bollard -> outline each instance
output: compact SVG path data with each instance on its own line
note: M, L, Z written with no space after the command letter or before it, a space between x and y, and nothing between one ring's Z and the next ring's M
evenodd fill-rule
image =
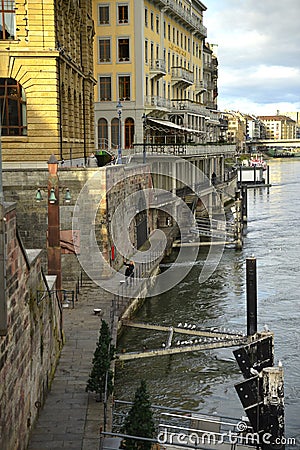
M253 256L252 258L246 258L246 272L247 306L247 336L251 336L257 333L257 285L256 264L256 260Z
M242 203L240 195L240 191L236 191L236 196L235 205L236 215L235 226L236 228L235 233L235 237L236 249L238 250L242 249L243 245L243 241L242 230L243 230L242 223Z
M279 366L280 367L263 368L263 403L262 414L260 420L260 427L263 431L264 436L269 435L269 439L266 443L263 439L262 450L282 450L285 448L284 441L285 443L284 432L284 391L283 368Z
M242 189L242 220L244 225L248 224L247 223L248 208L247 201L247 186L243 186Z

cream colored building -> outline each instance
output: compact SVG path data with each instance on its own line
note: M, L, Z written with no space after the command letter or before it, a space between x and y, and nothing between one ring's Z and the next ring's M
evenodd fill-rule
M282 115L278 114L273 116L257 116L263 123L265 127L266 139L278 140L279 139L295 139L296 137L297 122L289 117Z
M285 112L281 113L281 114L290 118L296 122L296 138L300 139L300 113L299 111L296 111L292 112Z
M142 144L146 135L147 144L167 144L179 139L193 143L217 142L220 135L220 114L216 110L217 83L216 58L212 67L212 51L208 48L204 52L204 46L207 30L203 23L206 7L200 0L93 0L93 14L96 34L94 46L95 61L94 74L97 81L95 97L96 148L116 152L117 148L128 149L137 144ZM205 70L215 73L206 81L204 75ZM204 55L208 55L206 68L203 63ZM122 106L117 108L119 100Z
M94 30L92 18L92 0L81 0L5 1L1 0L0 5L0 91L0 101L2 120L2 150L4 163L14 163L27 162L30 166L34 163L44 163L53 152L59 160L68 159L83 161L94 149L94 123L93 92L95 81L93 77L93 42Z
M245 152L245 147L247 131L247 116L237 111L226 111L225 116L228 122L227 135L227 143L234 143L238 152Z
M218 60L214 52L214 47L216 46L206 43L203 48L203 81L205 89L203 93L203 103L208 107L213 109L217 109L218 83L217 85L218 77Z

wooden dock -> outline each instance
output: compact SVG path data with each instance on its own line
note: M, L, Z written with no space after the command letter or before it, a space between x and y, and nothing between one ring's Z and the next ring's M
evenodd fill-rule
M205 350L238 346L249 343L247 337L239 333L203 330L181 327L164 326L127 321L123 321L122 325L131 327L170 333L165 346L159 349L147 350L136 352L125 352L117 354L117 359L121 361L158 356L170 355L175 354ZM191 340L181 341L172 346L172 339L175 332L184 335L202 338Z

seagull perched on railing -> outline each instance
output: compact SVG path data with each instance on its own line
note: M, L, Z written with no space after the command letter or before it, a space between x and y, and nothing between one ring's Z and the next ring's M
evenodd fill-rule
M268 325L266 324L265 323L264 327L263 327L265 332L269 332L270 331Z

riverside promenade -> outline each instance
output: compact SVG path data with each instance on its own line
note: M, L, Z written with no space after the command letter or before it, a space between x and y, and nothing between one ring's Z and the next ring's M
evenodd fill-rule
M162 246L159 240L154 242L155 249L148 257L146 253L140 256L140 262L135 264L135 277L133 285L126 288L124 284L112 277L110 283L115 286L120 285L119 291L120 295L116 296L100 287L88 278L84 279L74 308L63 309L63 326L65 337L65 342L50 390L31 434L27 450L99 450L100 442L100 429L104 430L104 422L106 421L106 431L111 429L111 404L107 404L106 420L104 420L104 403L96 401L96 394L85 392L87 382L92 366L92 361L99 335L102 318L113 328L112 339L116 343L118 320L135 298L145 296L150 278L155 274L164 255L161 251ZM166 250L170 249L177 231L171 227L163 230L167 240ZM95 315L94 309L101 309L101 315ZM125 266L120 271L124 274Z
M86 393L85 388L92 365L92 360L99 334L101 323L101 317L94 314L94 308L101 308L103 314L102 318L109 323L113 294L106 292L91 281L84 281L74 309L63 309L65 341L52 385L30 438L28 450L43 450L47 449L56 450L68 449L73 450L98 450L100 428L103 424L103 403L95 401L95 393Z

